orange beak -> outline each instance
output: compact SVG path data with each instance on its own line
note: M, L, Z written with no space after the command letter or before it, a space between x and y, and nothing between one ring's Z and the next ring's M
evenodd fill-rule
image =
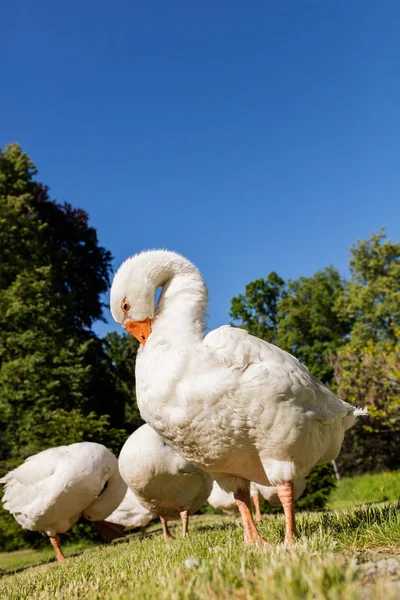
M147 318L143 321L139 321L129 320L125 323L125 327L128 332L135 337L138 341L144 345L151 333L151 326L153 319Z

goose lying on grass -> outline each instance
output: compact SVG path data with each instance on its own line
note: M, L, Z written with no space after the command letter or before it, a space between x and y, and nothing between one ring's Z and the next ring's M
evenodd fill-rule
M171 537L168 527L168 520L181 518L184 537L188 530L188 517L196 512L206 501L212 487L212 479L210 475L190 464L178 455L149 425L145 424L139 428L128 438L121 451L119 458L119 468L121 476L143 506L160 517L163 529L164 538L167 542Z
M126 485L119 474L117 459L105 446L90 442L82 442L48 449L30 457L21 465L3 477L0 482L5 485L3 500L4 508L9 511L23 528L33 531L39 531L48 535L56 554L57 562L63 561L64 557L59 544L59 535L69 530L82 516L94 522L103 538L109 540L122 535L120 527L102 521L115 508L119 505L126 492ZM108 487L101 493L106 483Z
M141 415L175 450L189 462L211 473L223 488L233 492L243 520L245 541L250 544L263 542L252 519L248 480L264 486L275 486L284 510L286 525L285 545L290 544L295 533L294 502L294 482L306 477L315 465L327 463L338 456L346 429L353 425L358 415L364 412L341 400L319 381L293 356L273 345L250 335L242 329L224 326L204 336L208 292L201 274L193 264L178 254L163 250L154 250L135 255L124 262L115 275L111 291L111 309L114 319L141 342L136 361L136 394ZM155 312L154 293L160 286L162 290Z

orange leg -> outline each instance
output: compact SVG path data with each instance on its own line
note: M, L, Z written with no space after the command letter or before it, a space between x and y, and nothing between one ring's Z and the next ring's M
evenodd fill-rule
M245 490L239 489L234 495L236 503L240 512L244 529L244 539L245 543L250 545L257 544L267 545L267 543L260 535L255 525L251 511L250 496L249 489Z
M287 548L293 541L293 539L296 534L296 530L294 508L293 486L293 482L287 482L285 483L277 484L276 488L278 496L282 504L284 510L286 529L286 533L284 543Z
M54 536L49 536L50 541L54 549L56 556L57 562L60 563L64 561L65 557L62 552L59 543L60 543L60 539L58 535Z
M162 526L164 538L165 541L168 542L172 539L172 537L168 528L167 520L164 517L160 516L160 519Z
M263 522L263 520L260 509L260 501L259 494L257 491L257 494L253 496L252 495L252 500L255 507L256 515L256 522L259 523Z
M183 536L186 536L188 532L188 511L186 510L180 513L181 518L182 522L182 528Z
M141 529L142 536L144 536L146 532L146 526L140 526L140 531Z

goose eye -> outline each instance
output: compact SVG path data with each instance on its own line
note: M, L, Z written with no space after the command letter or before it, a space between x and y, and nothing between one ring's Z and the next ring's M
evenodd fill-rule
M130 303L125 301L126 302L123 302L121 306L124 313L125 311L125 313L129 312L130 308Z

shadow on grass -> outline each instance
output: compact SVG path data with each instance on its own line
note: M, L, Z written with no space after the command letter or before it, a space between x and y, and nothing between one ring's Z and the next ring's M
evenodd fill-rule
M241 527L241 523L232 522L224 523L219 523L217 522L213 524L198 525L194 530L196 532L209 532L217 530L220 531L232 531L237 530L238 527Z
M33 568L53 563L56 563L56 557L50 557L46 559L39 562L26 565L19 567L8 569L0 569L0 578L9 575L13 575L27 570ZM66 560L75 557L82 555L88 548L66 555Z

